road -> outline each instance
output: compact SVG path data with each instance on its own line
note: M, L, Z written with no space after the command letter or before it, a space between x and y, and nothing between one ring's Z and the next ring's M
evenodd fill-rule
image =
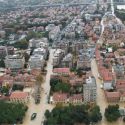
M53 66L52 65L53 52L52 48L50 51L50 55L47 65L47 73L46 78L43 84L42 85L43 90L41 94L41 100L40 104L36 105L34 102L34 100L32 97L28 106L29 108L26 114L26 117L25 117L23 125L42 125L41 122L42 121L44 120L44 114L46 109L49 109L50 111L52 110L54 106L52 104L48 104L47 102L48 98L47 100L49 94L50 88L50 83L49 85L50 81L50 76L52 73ZM37 115L36 119L32 120L32 121L30 120L32 113L37 113Z
M104 116L105 109L108 105L108 103L106 99L105 98L103 89L100 88L101 82L103 82L99 79L98 78L98 71L97 64L95 60L96 59L93 59L91 64L92 70L92 72L95 78L96 78L97 88L97 105L101 106L100 107L101 112L103 117L101 122L100 122L96 125L125 125L125 122L124 124L121 118L116 122L111 123L107 122ZM124 104L120 104L120 107L123 107Z

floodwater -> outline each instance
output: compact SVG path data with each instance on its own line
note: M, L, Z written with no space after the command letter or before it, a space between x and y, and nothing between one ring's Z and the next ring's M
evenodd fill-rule
M42 121L44 120L44 114L47 109L51 111L54 107L55 106L47 103L50 87L50 83L49 85L50 80L50 76L52 73L53 66L52 65L53 51L51 48L50 52L50 56L48 61L46 71L47 69L47 73L45 81L42 85L43 91L41 93L41 100L40 104L36 105L38 104L35 104L34 100L31 96L30 103L28 105L29 108L26 114L26 117L24 119L24 123L21 125L42 125ZM32 113L37 113L37 117L33 120L32 121L30 120Z
M97 105L101 106L100 107L101 112L103 116L102 121L97 124L98 125L125 125L125 122L124 124L121 117L117 122L113 122L111 123L107 122L104 116L105 109L109 104L105 98L103 88L102 90L100 86L102 82L98 77L98 70L97 65L95 60L92 60L92 63L91 63L93 75L95 76L97 85ZM122 109L125 105L124 103L120 104L119 104ZM113 104L117 104L115 103L110 103Z

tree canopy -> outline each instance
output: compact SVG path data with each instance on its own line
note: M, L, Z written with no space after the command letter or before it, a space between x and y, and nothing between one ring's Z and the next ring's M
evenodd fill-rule
M59 92L60 91L65 92L69 92L71 87L70 84L66 83L64 83L60 80L56 79L52 79L50 80L51 90L54 92Z
M109 105L105 110L105 116L107 120L107 121L111 122L115 121L120 117L119 106L120 105Z
M90 107L89 105L79 105L81 106L77 105L78 106L68 105L70 106L62 107L55 107L51 112L48 110L46 110L45 114L46 120L44 121L44 125L58 125L56 124L63 125L74 125L76 123L84 123L88 125L91 122L97 122L101 120L102 118L99 107L97 106ZM93 113L93 117L92 115Z
M20 122L21 123L23 119L23 118L25 115L25 113L27 110L28 109L27 106L26 106L23 104L13 103L9 103L2 101L0 101L0 124L14 124L18 122Z

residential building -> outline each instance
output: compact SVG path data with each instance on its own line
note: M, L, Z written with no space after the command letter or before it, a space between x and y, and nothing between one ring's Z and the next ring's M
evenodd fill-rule
M6 32L4 30L0 30L0 38L5 38L5 36Z
M55 50L54 54L53 57L54 55L53 60L53 66L58 66L59 65L64 54L64 51L60 49L56 49L58 50Z
M66 93L54 93L52 97L50 99L50 103L56 104L59 103L68 104L66 103L78 104L82 104L83 102L83 95L81 94L75 94L71 96L70 96Z
M56 27L55 24L48 24L50 25L46 26L45 30L47 31L51 31L52 30Z
M121 92L120 95L120 102L125 102L125 92Z
M75 94L69 97L69 103L76 104L82 104L83 102L83 95L81 94Z
M95 102L96 100L96 96L97 94L96 89L97 91L96 81L94 77L88 77L90 78L86 79L86 84L83 85L83 92L84 98L83 96L84 100L85 103L90 102Z
M111 92L105 91L105 96L108 102L119 102L120 98L120 92Z
M68 68L55 68L54 67L53 72L55 75L60 75L69 76L70 74L70 69Z
M5 60L5 64L6 68L11 69L9 70L15 71L22 70L24 68L25 60L23 56L21 55L9 55L7 56L6 56Z
M35 48L44 47L48 46L48 39L43 37L44 38L38 39L30 39L29 42L29 48Z
M68 101L68 94L66 93L54 93L52 97L50 99L50 103L55 103L53 104L62 103L67 103Z
M66 67L71 68L73 67L73 55L69 53L70 54L68 54L62 59L61 63L62 67Z
M7 46L0 46L0 58L4 58L4 57L8 55L6 54L10 55L13 55L14 53L14 47L10 46L6 47Z
M44 59L48 58L47 57L47 51L43 48L36 48L35 50L34 48L33 55L40 55L44 56Z
M101 69L101 74L103 81L104 90L112 90L114 88L115 82L113 78L112 72L111 72L107 69L103 69L105 68Z
M49 32L49 39L55 40L54 39L56 38L60 31L60 27L58 26L57 25L54 29Z
M9 98L11 102L22 103L28 103L29 101L29 93L27 92L15 91L14 93L13 91Z
M45 64L45 60L43 55L34 54L36 55L32 55L29 60L29 67L32 69L36 69L34 68L39 69L43 69Z
M89 56L85 54L81 55L78 56L77 65L77 69L79 69L90 70L91 68L91 61Z

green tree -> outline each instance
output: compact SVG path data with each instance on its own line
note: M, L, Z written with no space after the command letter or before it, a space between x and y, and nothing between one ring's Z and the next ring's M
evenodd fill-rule
M125 122L125 116L123 119L123 122Z
M107 120L107 121L111 122L115 121L120 117L119 106L120 105L109 105L105 110L105 116Z
M1 59L0 62L0 67L6 68L5 67L5 63L3 59Z
M21 40L14 44L15 47L18 48L23 49L27 49L28 47L28 42L25 38Z
M102 115L101 115L99 106L94 106L91 111L90 114L90 118L91 122L97 123L95 122L101 121L102 117Z
M25 61L28 62L30 57L30 55L29 54L25 52L24 55Z
M96 107L91 107L88 105L78 105L72 106L74 105L70 105L68 106L64 106L66 107L58 106L60 107L56 106L51 112L50 111L48 117L46 117L46 120L44 125L51 125L55 124L56 125L56 124L63 125L74 125L76 123L83 123L87 125L91 122L90 121L91 118L89 114L93 111L99 112L100 114L100 109L99 109L97 105L97 107L95 106ZM96 119L95 123L99 121L101 119L97 120ZM46 116L46 113L45 114Z
M57 92L61 91L64 92L69 92L70 90L70 86L71 88L70 84L64 83L59 82L57 85L55 85L54 91Z
M6 95L7 94L8 96L9 91L9 87L7 86L3 86L1 90L1 94L2 93Z
M50 116L50 111L48 110L46 110L45 115L46 118L49 118Z
M23 119L24 115L25 117L25 112L27 111L28 107L27 106L23 104L13 103L9 103L2 101L0 101L0 124L9 124L22 123Z
M14 84L12 90L15 90L13 91L17 90L21 90L22 91L24 87L25 86L21 85Z

